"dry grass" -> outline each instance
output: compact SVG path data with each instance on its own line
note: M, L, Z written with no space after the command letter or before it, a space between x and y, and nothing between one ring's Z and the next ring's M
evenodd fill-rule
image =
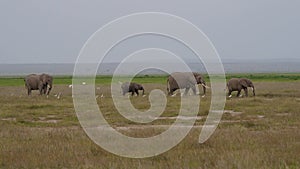
M62 92L62 96L59 100L52 95L49 99L37 95L36 91L32 97L26 96L26 92L23 86L7 87L0 87L0 168L286 168L300 168L300 160L299 156L300 148L300 82L270 82L259 81L255 83L257 87L257 96L246 98L232 98L227 100L225 109L229 111L223 115L221 123L211 138L203 144L197 143L201 128L194 128L181 143L169 151L158 156L144 159L130 159L117 156L105 151L90 140L79 125L74 111L71 94L71 89L66 85L56 85L51 94ZM99 85L95 92L100 96L104 94L104 98L97 99L100 108L111 125L117 128L123 126L142 126L126 119L119 114L113 106L108 85ZM145 137L157 134L165 130L161 128L145 128L149 126L171 124L175 119L163 119L155 121L140 128L120 131L132 136ZM167 110L161 115L167 117L177 115L178 111L180 98L176 97L172 98L168 97ZM204 118L196 122L196 126L202 125L208 112L210 103L210 93L206 98L202 99L199 115ZM141 110L147 110L150 105L147 97L132 97L131 101L135 107ZM165 84L150 84L144 84L147 91L156 88L165 89Z

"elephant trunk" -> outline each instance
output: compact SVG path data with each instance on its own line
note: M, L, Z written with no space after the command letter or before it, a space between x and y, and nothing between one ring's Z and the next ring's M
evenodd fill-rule
M144 88L142 86L142 91L143 91L142 95L144 95Z
M255 88L252 82L249 82L251 83L247 86L250 87L253 93L253 96L255 96Z
M254 86L251 87L253 94L254 97L255 95L255 90Z
M167 90L169 96L171 94L170 89L169 79L167 79Z
M206 89L207 89L211 88L204 83L201 83L201 84L203 88L204 96L206 93Z
M46 93L47 97L48 96L52 87L49 83L47 86Z
M210 88L210 87L203 83L201 83L202 86L206 88Z

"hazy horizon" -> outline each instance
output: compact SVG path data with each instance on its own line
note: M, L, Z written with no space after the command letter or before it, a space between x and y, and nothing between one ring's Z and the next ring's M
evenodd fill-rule
M287 57L285 58L220 58L222 62L243 62L241 63L248 62L267 62L265 61L274 62L280 62L278 61L287 62L292 62L290 61L296 62L300 62L300 57ZM76 64L76 61L72 62L46 62L40 61L42 62L20 62L22 63L16 62L7 62L9 63L4 62L0 62L0 64ZM104 60L103 63L120 63L120 61L110 61ZM188 61L185 63L195 63L192 61ZM299 66L300 68L300 65Z
M223 62L225 73L300 73L300 61L285 61L283 62L279 60L274 60L271 62L264 62L255 60L253 61L238 61L234 60L232 61L228 60ZM48 73L54 75L72 75L74 70L74 65L76 64L70 63L54 63L34 64L30 64L0 64L0 76L22 76L27 75L33 73L39 74L40 73ZM119 63L101 63L96 74L101 75L112 75ZM207 73L203 64L199 63L187 63L191 70L197 72L203 73ZM150 69L142 73L145 74L162 74L162 72L158 70ZM174 72L179 71L178 66L173 64L174 69L173 70ZM137 64L135 63L127 63L124 65L130 68L132 64Z

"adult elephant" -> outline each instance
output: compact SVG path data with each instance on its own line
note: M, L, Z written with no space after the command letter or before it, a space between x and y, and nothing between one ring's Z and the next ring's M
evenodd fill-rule
M204 95L202 96L205 96L206 92L206 88L208 88L208 85L207 87L204 79L200 73L192 72L194 73L186 72L176 72L170 74L167 80L167 86L168 94L174 96L173 93L175 91L178 89L185 89L185 95L187 94L190 88L191 88L194 94L196 94L196 84L201 84L203 88Z
M47 74L43 74L39 75L35 74L30 74L24 78L26 88L27 88L28 95L31 95L31 91L34 90L39 90L40 94L40 95L45 94L46 94L48 98L48 96L52 88L53 78L53 77Z
M121 85L122 93L124 95L129 92L131 92L132 96L133 96L135 92L138 96L139 94L139 92L137 91L141 90L143 91L142 95L144 95L144 87L141 85L133 82L129 83L130 82L126 82Z
M228 94L229 97L232 97L231 93L234 91L238 91L237 96L237 97L241 96L240 94L242 89L243 90L245 91L245 95L247 98L248 94L248 89L246 88L250 87L251 87L251 88L253 92L253 96L255 96L255 89L253 83L250 79L244 78L233 78L229 80L227 84L228 90L229 91Z

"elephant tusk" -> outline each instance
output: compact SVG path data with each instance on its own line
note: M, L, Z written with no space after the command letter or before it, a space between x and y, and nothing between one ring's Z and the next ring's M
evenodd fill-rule
M201 83L202 86L206 88L210 88L210 87Z
M49 84L47 84L46 94L47 96L49 95L49 92L51 87ZM48 97L47 97L48 98Z
M121 85L124 84L120 81L117 82Z

